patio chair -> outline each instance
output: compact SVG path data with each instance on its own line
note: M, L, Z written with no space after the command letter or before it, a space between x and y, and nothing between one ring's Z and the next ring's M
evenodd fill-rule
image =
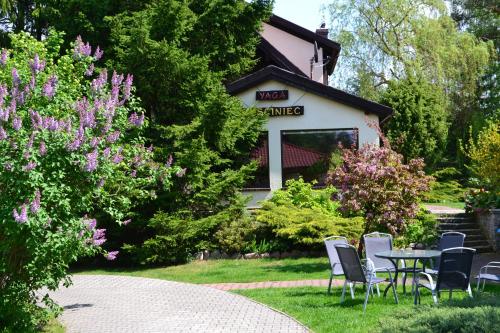
M390 260L376 257L375 254L379 252L385 251L389 251L393 249L393 245L392 236L386 233L372 232L374 233L367 234L363 236L365 247L365 251L366 257L370 265L372 265L372 269L374 273L381 271L385 271L388 269L392 272L396 270L393 264ZM405 268L404 270L405 264L402 260L402 267L404 268L399 270L403 272L403 287L405 290L406 275ZM380 297L379 286L377 284L377 292Z
M450 248L463 247L464 242L466 235L462 233L458 232L446 232L441 235L436 249L442 251ZM424 265L424 272L429 274L436 275L438 271L440 261L439 257L431 262L432 268L425 268L425 262Z
M476 292L479 293L480 291L484 291L484 286L485 288L486 281L499 282L500 282L500 262L496 261L491 261L493 262L490 262L486 265L482 267L481 268L477 277L477 288ZM480 290L480 285L482 279L483 283L482 290ZM496 275L490 271L496 271Z
M334 276L344 275L343 269L342 269L335 245L342 244L348 244L346 237L340 236L332 236L324 239L324 241L328 256L331 268L331 271L327 293L330 294L331 292L331 287L332 281ZM354 293L352 284L350 284L351 297L354 298Z
M437 274L437 278L435 283L432 275L426 272L420 272L417 278L414 302L415 304L420 303L420 287L423 287L431 291L434 303L438 304L438 298L441 290L449 290L449 298L451 299L453 290L458 290L467 291L470 297L472 297L472 292L470 286L470 279L473 257L476 250L471 248L461 247L456 247L443 250L441 256ZM421 283L419 279L422 277L426 278L428 283Z
M350 283L360 282L367 286L363 308L363 314L366 310L366 307L370 293L374 285L388 280L383 278L377 278L371 270L367 266L363 266L355 248L350 245L339 244L335 246L345 277L341 299L341 303L344 301L347 284ZM385 271L389 274L389 281L391 284L396 304L398 303L398 300L390 269Z

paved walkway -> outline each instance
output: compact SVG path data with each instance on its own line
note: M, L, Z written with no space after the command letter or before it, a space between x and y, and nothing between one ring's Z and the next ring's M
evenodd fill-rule
M204 286L144 278L120 276L76 275L73 279L74 284L68 288L63 288L51 294L52 298L65 309L60 320L66 327L68 333L78 332L83 333L129 333L164 332L275 332L308 332L307 328L288 316L241 296Z
M443 206L428 204L423 205L432 213L435 214L458 214L465 213L465 210L463 209L456 208L444 206Z

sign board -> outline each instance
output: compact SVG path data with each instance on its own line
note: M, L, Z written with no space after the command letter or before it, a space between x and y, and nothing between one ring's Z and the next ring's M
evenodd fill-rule
M263 101L267 101L272 100L270 101L281 100L288 100L288 90L270 90L268 91L257 91L256 94L256 100Z
M290 106L286 107L272 107L260 108L260 110L267 113L270 117L289 116L299 116L304 115L304 106Z

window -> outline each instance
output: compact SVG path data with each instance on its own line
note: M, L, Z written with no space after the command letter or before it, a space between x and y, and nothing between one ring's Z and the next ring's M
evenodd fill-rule
M255 173L255 177L246 184L245 189L270 189L269 170L269 161L268 138L268 132L263 132L260 136L256 146L250 153L250 159L258 161L258 168Z
M290 131L281 131L282 172L283 187L286 181L290 179L298 179L301 175L306 182L317 181L316 186L324 186L332 153L337 150L340 143L345 147L349 147L357 144L358 134L356 129L335 129L331 130L312 130Z

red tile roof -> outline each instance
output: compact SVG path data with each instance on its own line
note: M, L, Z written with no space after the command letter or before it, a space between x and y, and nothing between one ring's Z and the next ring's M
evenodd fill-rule
M325 159L326 155L327 154L316 151L312 149L302 147L289 143L285 143L282 145L283 153L283 168L287 168L308 167L313 165L320 161ZM252 151L251 155L252 159L261 161L258 163L262 167L266 167L268 164L268 148L267 141L265 141L262 146L258 147Z

